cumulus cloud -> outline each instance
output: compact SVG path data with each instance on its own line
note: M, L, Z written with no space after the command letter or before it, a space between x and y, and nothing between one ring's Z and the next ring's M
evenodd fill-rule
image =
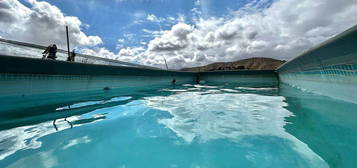
M171 27L171 30L165 30L155 34L154 39L149 42L145 50L141 48L140 52L131 52L136 54L126 58L130 58L144 64L153 65L158 65L163 64L163 58L166 58L170 68L180 68L190 66L196 66L210 63L218 61L230 61L253 57L267 57L287 60L318 44L356 24L357 18L352 16L357 16L357 4L355 0L343 0L339 1L331 0L283 0L275 1L271 4L267 6L267 1L263 0L253 2L225 17L219 18L198 19L191 25L181 22ZM127 50L136 50L135 46L134 48L126 48L124 52L130 52ZM117 53L117 58L121 60L121 55ZM150 15L149 20L156 19Z
M163 32L161 36L157 37L149 43L148 48L151 51L178 51L178 50L186 48L188 43L188 34L189 34L193 31L192 27L186 24L180 23L175 25L174 25L170 31L167 31Z
M94 48L83 48L81 49L81 53L88 55L100 56L100 57L112 59L116 59L117 57L117 55L107 49L103 47L96 47Z
M45 45L51 43L55 43L62 47L64 47L66 43L65 25L68 25L71 42L71 46L95 46L102 43L101 37L96 36L87 36L81 29L82 26L86 27L77 17L69 16L65 16L60 9L46 2L34 0L28 0L28 2L31 6L31 8L26 7L17 0L6 0L4 1L0 1L0 35L5 38Z

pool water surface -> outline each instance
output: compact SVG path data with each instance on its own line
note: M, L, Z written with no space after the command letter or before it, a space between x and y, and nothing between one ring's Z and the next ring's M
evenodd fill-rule
M0 130L0 167L11 168L39 168L98 167L131 168L153 167L158 168L220 168L243 167L352 167L356 165L357 144L357 105L298 90L285 85L277 86L268 86L233 84L204 84L200 85L186 84L157 89L151 89L118 95L107 99L102 99L74 102L54 108L45 115L36 116L26 120L22 118L16 123ZM73 114L66 118L58 118L53 116L65 113Z

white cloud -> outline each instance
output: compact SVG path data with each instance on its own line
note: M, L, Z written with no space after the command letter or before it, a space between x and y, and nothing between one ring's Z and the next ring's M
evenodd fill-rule
M117 40L117 44L116 48L118 49L123 48L125 43L125 39L121 38Z
M142 29L143 32L147 34L145 35L141 35L144 37L157 37L161 35L162 33L163 35L163 31L158 30L154 30Z
M144 56L141 56L142 52L143 52L146 50L142 47L126 47L128 48L124 48L120 50L118 54L118 59L119 57L122 61L135 62L135 60L137 60L139 56L142 57Z
M94 48L84 48L80 50L80 54L81 53L88 55L100 56L100 57L112 59L117 59L117 55L105 48L101 47L96 47Z
M82 23L77 17L69 16L65 16L60 9L46 2L34 0L28 0L31 8L26 7L17 0L7 0L5 1L0 1L0 35L5 38L46 45L50 43L55 43L62 47L64 47L66 43L65 38L65 25L68 25L71 43L71 46L94 46L102 43L101 37L96 36L89 36L80 30L82 26L89 27Z
M144 11L135 11L131 16L133 20L132 24L140 24L144 23L144 22L146 18L145 19L146 15L146 12Z
M279 59L289 59L343 31L357 23L357 17L350 17L357 16L357 4L355 0L343 0L339 1L331 0L286 0L274 1L271 5L267 5L268 1L262 0L260 1L254 1L240 10L232 12L232 14L223 18L217 18L199 19L195 21L193 25L183 23L185 19L181 15L181 21L168 30L158 32L152 31L145 31L148 33L152 32L155 38L149 42L146 50L135 51L136 55L132 57L138 62L145 64L158 66L163 63L163 56L167 59L168 64L170 68L180 68L188 66L196 66L210 63L218 61L230 61L253 57L267 57ZM136 47L124 49L128 52ZM152 21L156 17L150 17Z
M176 51L187 47L188 35L189 34L193 31L192 27L186 24L182 23L177 23L179 24L174 25L170 31L165 31L161 36L157 37L148 44L148 49L151 51Z
M158 22L158 18L153 14L150 14L147 16L147 20L153 22Z
M162 26L164 25L169 26L175 24L179 22L181 22L182 18L181 19L182 15L179 14L178 18L177 19L171 16L165 17L159 17L153 14L148 14L146 18L147 21L155 23L159 26L160 30L162 30Z

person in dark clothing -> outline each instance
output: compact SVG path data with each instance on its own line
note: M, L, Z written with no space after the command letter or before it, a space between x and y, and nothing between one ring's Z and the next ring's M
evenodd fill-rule
M44 52L42 53L43 55L43 59L46 58L46 54L48 54L47 59L49 59L56 60L57 56L56 58L57 46L55 44L51 44L53 45L48 46Z
M43 55L42 59L46 59L47 55L49 51L52 46L52 44L48 46L42 54L43 54Z
M71 53L70 52L70 56L66 59L68 60L66 61L75 62L75 55L76 57L75 49L73 49Z

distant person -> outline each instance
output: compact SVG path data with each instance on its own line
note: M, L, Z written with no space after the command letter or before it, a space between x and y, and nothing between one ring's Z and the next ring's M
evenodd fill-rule
M66 61L75 62L75 55L76 57L75 49L73 49L71 53L70 52L70 56L66 59L68 60Z
M53 45L49 45L42 54L43 54L43 59L46 58L46 54L47 55L47 59L49 59L56 60L57 56L56 58L57 47L56 44L51 44Z

